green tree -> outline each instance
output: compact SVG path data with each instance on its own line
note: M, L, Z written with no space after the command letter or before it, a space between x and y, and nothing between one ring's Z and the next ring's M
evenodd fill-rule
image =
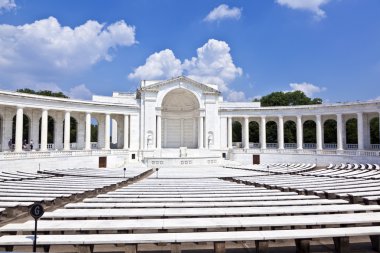
M63 92L55 92L48 90L41 90L37 91L27 88L23 88L25 89L17 89L16 92L31 94L38 95L54 97L68 98L70 97L66 96Z
M304 105L321 104L323 99L319 98L310 98L307 96L301 91L293 91L291 92L274 92L255 100L256 101L261 102L261 106L265 107L274 106L285 106L300 105Z

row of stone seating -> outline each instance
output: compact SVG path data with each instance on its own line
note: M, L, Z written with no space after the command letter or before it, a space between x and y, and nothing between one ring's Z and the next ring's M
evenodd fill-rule
M325 168L317 169L313 171L300 173L298 174L307 175L317 176L324 177L333 177L354 178L380 179L380 170L377 164L372 165L370 164L364 165L366 164L346 164L334 165L330 165Z
M44 177L19 181L8 181L0 182L0 209L0 220L6 219L27 211L29 206L38 201L47 207L54 205L61 204L68 201L72 201L76 200L113 189L130 181L134 178L140 175L143 171L139 170L131 171L126 175L126 178L107 178L91 177L91 181L87 178L91 175L91 170L87 170L87 176L85 177L79 174L77 175L64 175L64 174L57 176L48 175L48 177ZM97 173L99 171L93 169L92 171Z
M380 227L371 225L380 221L380 206L353 204L341 199L322 199L317 196L308 196L250 185L238 184L215 178L169 179L156 179L151 177L119 189L87 199L79 203L73 203L51 212L46 212L39 224L39 230L45 232L37 238L46 251L58 245L75 245L77 252L94 252L94 248L100 245L110 247L116 245L126 252L135 252L148 244L170 243L172 252L179 252L185 245L180 244L203 242L213 243L215 252L222 253L227 246L237 247L233 242L255 242L256 252L267 252L269 240L294 240L298 252L310 252L310 238L334 238L333 242L338 252L348 252L349 242L348 238L352 236L370 236L374 250L380 251L379 244ZM12 223L0 228L0 233L7 234L0 237L0 245L7 250L14 250L20 246L31 245L30 234L33 230L33 222L29 221L22 223Z
M241 182L258 186L264 186L268 188L277 189L284 191L292 191L304 194L315 195L331 199L339 198L348 200L352 203L356 203L363 202L367 204L375 202L376 204L380 199L380 181L367 179L355 178L350 179L342 177L322 177L306 175L268 175L270 176L254 177L240 177L232 179L237 182Z
M8 172L0 172L0 182L9 181L15 181L28 180L41 178L45 178L52 177L52 175L36 173L31 172L17 171L10 171Z
M271 163L273 164L251 165L234 165L226 166L224 167L230 168L246 170L261 172L279 174L289 174L305 172L310 171L316 168L316 164L294 163Z

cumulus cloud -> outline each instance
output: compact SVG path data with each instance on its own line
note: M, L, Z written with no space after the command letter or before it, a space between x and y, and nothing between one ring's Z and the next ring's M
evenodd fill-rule
M23 80L27 80L30 82L51 82L58 81L61 76L85 70L102 60L108 61L112 61L112 49L123 46L129 46L136 43L135 36L135 28L121 21L108 25L103 24L90 20L83 24L74 28L62 26L54 16L49 18L36 21L34 23L17 26L9 25L4 24L0 25L0 48L5 49L0 51L0 81L4 81L9 82L18 83Z
M225 19L236 19L236 20L240 19L241 15L242 9L235 7L230 8L229 6L225 4L222 4L212 10L204 19L204 21L210 22L219 21Z
M136 68L134 72L129 74L128 77L131 79L141 79L139 80L148 79L168 79L182 74L182 70L181 61L175 57L174 53L170 49L166 49L157 53L157 52L149 56L146 61L145 64Z
M131 79L165 79L175 77L181 75L185 75L193 79L201 82L217 84L219 88L222 92L229 92L228 84L238 77L242 75L242 69L236 66L233 62L230 52L230 48L226 42L213 39L211 39L201 47L197 49L197 56L190 59L185 59L181 64L181 60L175 57L174 53L168 49L155 53L148 57L144 65L138 67L127 76Z
M310 83L302 82L304 83L290 83L289 85L293 90L298 90L304 92L306 96L313 97L314 93L319 93L326 90L326 88L324 87L319 87Z
M292 9L299 10L303 10L307 11L312 12L317 19L322 19L322 18L326 17L326 15L325 11L321 9L321 6L326 4L330 2L330 0L276 0L276 2L280 5L285 6Z
M8 11L16 8L16 4L14 0L0 0L0 14L4 11Z
M194 79L202 82L209 83L217 84L222 92L227 91L228 89L228 84L236 78L242 75L242 68L236 67L233 62L232 57L230 53L230 47L226 42L213 39L211 39L200 48L197 49L197 56L193 57L189 60L186 59L183 64L183 69L185 70L185 74Z
M93 93L87 88L85 84L82 84L75 86L70 89L68 93L67 93L70 98L77 99L90 100L92 97Z

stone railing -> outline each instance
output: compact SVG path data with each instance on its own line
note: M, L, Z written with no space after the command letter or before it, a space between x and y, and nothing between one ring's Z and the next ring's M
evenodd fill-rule
M285 143L284 146L285 149L296 149L297 148L297 144L295 143Z
M334 150L326 150L304 149L300 150L296 149L285 149L281 150L277 149L263 149L265 150L259 149L233 149L232 153L237 153L237 154L241 153L252 154L293 154L316 155L334 155L357 156L363 156L380 157L380 151L366 150L340 150L342 151Z
M358 144L346 144L346 148L344 149L351 150L357 150L358 148Z
M0 160L5 160L26 159L44 158L53 157L62 157L85 156L94 156L117 155L128 155L130 151L126 150L121 149L117 150L81 150L61 151L33 152L35 151L27 152L4 152L0 153Z
M316 143L304 143L303 146L304 149L316 149Z
M371 150L380 150L380 144L371 144Z

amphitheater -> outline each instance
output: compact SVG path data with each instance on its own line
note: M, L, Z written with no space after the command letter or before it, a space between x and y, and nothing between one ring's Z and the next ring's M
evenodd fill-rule
M0 90L0 251L31 252L34 238L34 221L27 212L32 204L41 203L46 211L38 222L37 251L42 252L122 252L133 253L140 251L234 252L380 252L380 160L379 125L380 101L373 101L285 107L261 107L260 102L225 102L216 85L201 83L183 76L161 81L143 81L135 93L114 92L111 97L95 96L89 101L47 97ZM268 137L268 125L275 126L276 140ZM292 142L285 136L290 130L296 138ZM333 139L325 137L332 125ZM236 124L242 132L236 134ZM311 131L315 138L308 136Z

